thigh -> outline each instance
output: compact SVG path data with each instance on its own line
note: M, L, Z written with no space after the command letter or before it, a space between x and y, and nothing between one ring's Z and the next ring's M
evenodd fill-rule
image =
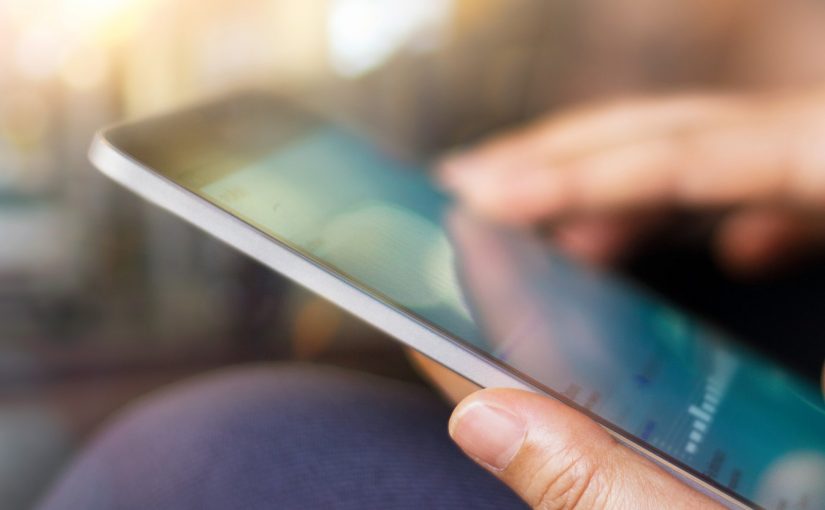
M42 509L177 509L402 508L523 508L522 504L508 489L464 457L450 441L446 431L449 409L427 390L386 379L334 369L305 366L262 366L226 371L187 382L139 402L116 418L85 450L62 477L42 505Z

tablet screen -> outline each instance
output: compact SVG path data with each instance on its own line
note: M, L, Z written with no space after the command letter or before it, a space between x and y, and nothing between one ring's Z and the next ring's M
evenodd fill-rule
M505 365L524 378L727 492L766 508L825 508L825 408L818 387L729 340L725 335L682 314L660 300L610 276L568 260L533 233L494 226L457 207L431 184L423 171L383 154L357 135L321 122L300 122L287 135L276 129L252 157L238 157L239 148L217 140L188 139L188 149L211 155L185 165L180 158L152 156L149 164L213 203L345 277L349 281Z

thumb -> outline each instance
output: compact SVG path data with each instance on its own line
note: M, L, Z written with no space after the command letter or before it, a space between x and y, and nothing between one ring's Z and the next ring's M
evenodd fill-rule
M708 508L722 508L707 497L691 489L649 461L621 445L599 425L571 408L555 400L525 391L505 389L487 389L472 394L459 404L450 419L450 434L462 449L473 459L508 485L534 509L555 509L562 510L585 509Z

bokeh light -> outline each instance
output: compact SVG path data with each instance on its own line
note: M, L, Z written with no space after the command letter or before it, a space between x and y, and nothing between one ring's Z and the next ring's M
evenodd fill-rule
M328 26L331 56L334 69L345 76L356 76L377 68L399 49L407 45L413 48L424 49L437 45L439 30L450 17L453 2L449 0L418 0L413 2L402 0L331 0Z

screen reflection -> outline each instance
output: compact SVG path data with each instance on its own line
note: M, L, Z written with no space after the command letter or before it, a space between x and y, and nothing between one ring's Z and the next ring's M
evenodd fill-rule
M511 367L522 377L723 487L768 508L799 504L825 507L825 410L815 387L726 339L722 333L690 319L659 300L605 274L570 261L533 233L489 224L452 205L421 172L398 163L351 135L331 127L314 127L249 166L226 172L193 190L279 240L289 244L383 300L391 302L456 339Z

